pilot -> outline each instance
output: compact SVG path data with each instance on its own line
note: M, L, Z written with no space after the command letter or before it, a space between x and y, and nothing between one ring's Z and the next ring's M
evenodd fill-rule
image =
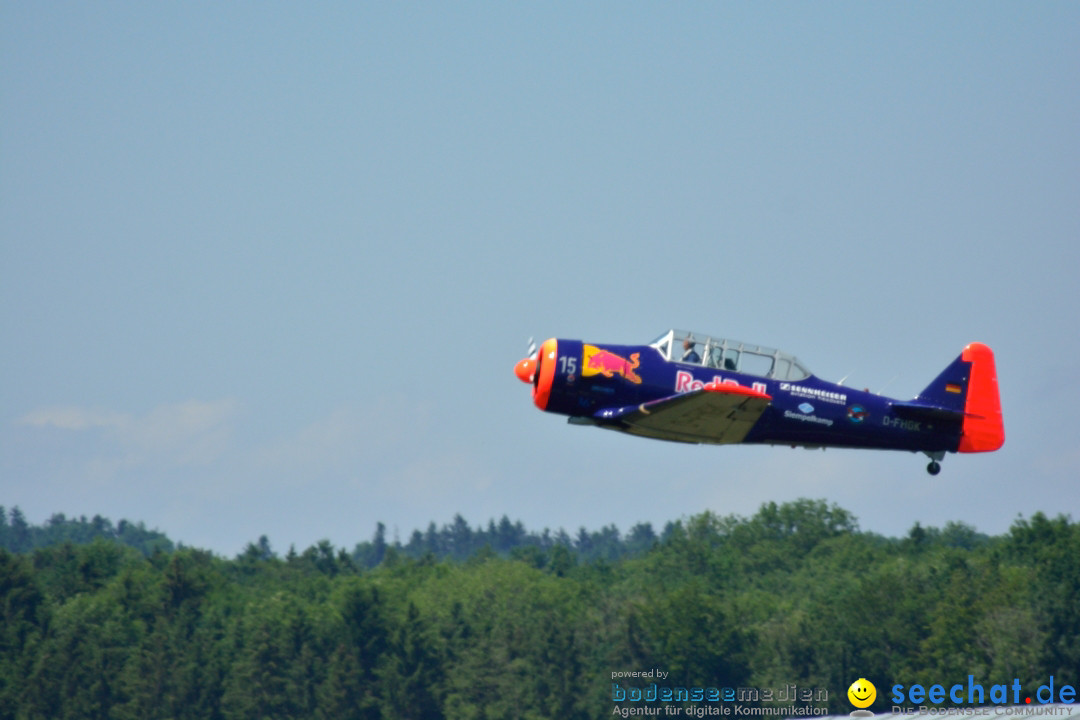
M682 362L698 364L700 363L700 357L694 348L694 343L691 338L686 338L683 343L684 352L681 358Z

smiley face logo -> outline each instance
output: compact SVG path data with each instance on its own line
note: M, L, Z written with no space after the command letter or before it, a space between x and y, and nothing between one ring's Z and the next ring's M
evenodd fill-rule
M876 700L876 688L872 683L864 678L859 678L848 689L848 697L851 704L858 708L862 709L871 705Z

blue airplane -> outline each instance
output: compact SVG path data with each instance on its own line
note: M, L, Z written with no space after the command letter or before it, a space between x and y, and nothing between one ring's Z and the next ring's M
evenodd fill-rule
M1004 430L993 351L982 343L972 343L913 400L898 400L817 379L795 356L773 349L686 331L670 330L648 345L591 344L576 340L550 339L515 366L515 375L532 386L533 401L539 409L567 416L571 424L596 426L645 437L677 442L717 444L751 443L813 448L835 447L899 450L924 453L931 459L926 471L937 476L946 452L991 452L1004 444Z

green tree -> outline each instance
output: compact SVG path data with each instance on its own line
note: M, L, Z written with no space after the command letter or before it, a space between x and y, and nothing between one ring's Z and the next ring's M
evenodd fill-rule
M25 690L32 660L50 616L45 597L37 585L32 566L23 558L0 548L0 719L14 718Z
M441 663L428 638L428 632L415 605L409 601L404 622L395 630L388 655L379 672L384 697L383 716L408 720L436 720L443 715L438 697L443 684L443 673Z
M1047 676L1070 677L1080 666L1080 596L1080 524L1072 523L1063 515L1051 520L1041 513L1036 513L1030 520L1020 519L1012 526L1005 548L1006 553L1032 569L1034 605L1041 629L1047 639L1043 662Z
M237 662L227 682L223 702L225 718L248 718L280 719L296 717L296 708L288 692L287 676L288 672L287 659L280 645L273 620L267 617L255 619L255 626L245 633L245 643Z
M640 638L638 642L647 657L647 667L667 668L674 683L709 687L738 687L749 678L745 646L747 639L723 599L708 591L703 582L692 580L679 587L660 589L654 597L643 605L635 622Z

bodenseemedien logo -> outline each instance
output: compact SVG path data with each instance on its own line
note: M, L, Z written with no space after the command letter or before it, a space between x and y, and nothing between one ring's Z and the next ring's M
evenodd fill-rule
M849 714L853 717L861 717L872 716L874 713L864 710L875 702L877 693L876 688L870 681L864 678L860 678L852 683L847 692L850 703L858 709Z

